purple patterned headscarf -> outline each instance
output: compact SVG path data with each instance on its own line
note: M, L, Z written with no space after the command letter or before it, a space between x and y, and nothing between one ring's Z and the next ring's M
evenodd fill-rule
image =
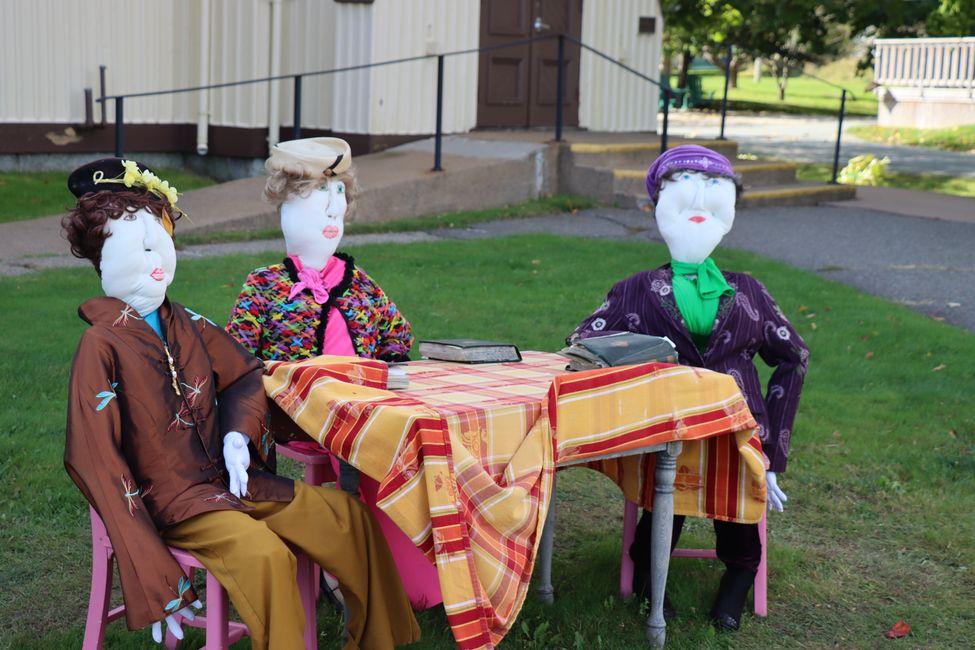
M726 157L710 149L697 145L681 145L668 150L656 158L648 170L646 178L646 189L651 200L656 203L659 194L662 181L669 173L679 170L689 170L703 172L711 175L727 177L733 179L735 175L730 163Z

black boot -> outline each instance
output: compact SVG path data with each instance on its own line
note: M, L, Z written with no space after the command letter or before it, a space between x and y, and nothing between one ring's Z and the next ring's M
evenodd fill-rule
M721 579L719 589L709 616L714 624L721 630L734 631L739 629L741 617L748 592L752 585L757 572L733 566L728 566Z

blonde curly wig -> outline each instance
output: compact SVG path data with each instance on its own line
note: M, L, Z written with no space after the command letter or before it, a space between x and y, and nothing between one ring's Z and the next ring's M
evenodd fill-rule
M311 179L301 176L293 175L281 170L272 170L265 164L268 175L263 194L264 200L277 207L289 199L296 197L306 197L323 186L322 179ZM354 165L344 172L333 176L328 180L342 181L345 185L345 195L348 206L345 219L350 222L354 215L357 197L359 192L356 170Z

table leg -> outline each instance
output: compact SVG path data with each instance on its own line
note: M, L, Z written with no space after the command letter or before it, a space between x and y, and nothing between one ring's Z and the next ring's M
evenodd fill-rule
M652 515L651 596L650 614L646 622L646 637L655 647L663 647L666 639L666 625L663 615L663 600L665 592L670 558L670 547L673 523L673 489L676 472L676 460L682 448L682 442L668 442L666 449L656 453L655 486Z
M541 601L548 604L554 604L554 590L551 580L551 570L553 549L556 502L556 481L553 475L550 502L544 525L542 536L540 543L537 562L538 566L538 585L535 591Z

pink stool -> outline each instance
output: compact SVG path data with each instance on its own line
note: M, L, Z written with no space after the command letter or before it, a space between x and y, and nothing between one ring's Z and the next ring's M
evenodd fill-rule
M634 539L637 522L638 505L627 500L625 504L621 560L620 587L621 595L625 598L632 594L633 564L628 551ZM756 616L767 617L767 554L766 531L766 517L764 513L759 523L759 535L762 548L760 563L758 567L753 588L753 611ZM707 558L716 558L716 552L712 549L678 549L673 550L672 557Z
M376 518L392 554L406 592L415 610L424 610L443 602L436 568L391 519L376 505L379 482L360 474L359 483L360 497ZM278 454L304 464L304 479L307 484L316 485L335 480L339 473L338 459L322 446L304 441L277 444ZM323 469L327 465L330 471Z
M112 587L112 568L114 551L103 522L95 510L89 507L92 533L92 579L83 650L101 650L104 639L105 628L108 623L124 615L125 605L109 610ZM206 628L206 643L203 650L227 650L230 645L249 633L248 628L242 623L227 620L229 600L226 591L213 575L207 572L206 581L206 615L199 615L192 621L177 616L183 627ZM312 581L313 563L304 553L296 552L298 584L306 619L304 638L306 650L315 650L317 646L317 614L315 606L315 593ZM170 552L191 581L196 570L205 570L204 566L189 552L169 546ZM165 647L171 650L179 645L179 640L166 631Z
M360 492L362 500L374 515L383 533L397 567L402 583L414 610L420 611L433 607L443 602L438 574L435 566L416 546L411 540L376 503L379 483L369 477L360 476Z

